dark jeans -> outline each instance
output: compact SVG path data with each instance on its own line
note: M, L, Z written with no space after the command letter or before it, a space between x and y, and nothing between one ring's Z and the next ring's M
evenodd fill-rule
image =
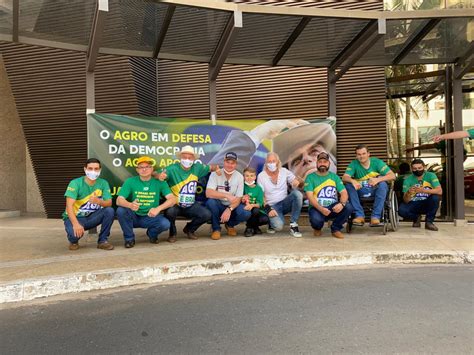
M433 222L435 218L436 213L439 207L440 195L429 195L428 199L416 201L411 201L408 203L402 203L399 207L398 211L400 216L406 219L415 220L417 219L419 215L426 214L426 222Z
M252 228L254 229L260 226L265 225L269 223L269 218L267 215L260 212L260 208L255 207L251 209L251 217L248 219L246 224L247 228Z
M85 230L91 229L101 225L101 228L98 239L98 243L102 243L107 242L114 219L115 213L113 207L107 207L99 210L93 213L86 217L78 217L78 222L82 225ZM68 218L64 222L65 228L69 242L75 244L81 239L74 236L74 230L71 222Z
M221 200L209 198L206 203L206 207L210 210L212 215L211 219L212 223L212 231L221 231L220 221L221 215L228 206L222 204ZM241 204L231 212L231 216L227 223L228 227L234 227L240 223L248 220L251 216L251 212L244 210L243 205Z
M374 197L373 209L371 218L381 219L385 201L386 199L389 188L385 181L379 183L374 187L363 187L357 191L351 183L347 183L345 184L347 191L349 195L349 199L355 213L355 217L364 217L365 215L363 207L360 201L360 197Z
M332 209L337 203L335 203L327 207L331 212L328 216L324 216L323 214L313 207L309 208L309 217L311 225L313 229L321 230L323 227L325 222L329 220L334 220L331 226L331 232L339 231L343 228L343 224L346 223L353 210L352 204L348 202L344 208L338 213L333 212Z
M135 235L132 228L147 228L147 236L151 239L156 239L160 233L164 231L169 229L170 223L167 218L162 215L158 215L154 217L144 216L140 216L130 209L122 207L117 207L117 215L120 225L122 229L125 241L131 241L135 239Z
M175 223L177 216L182 216L186 218L190 218L192 220L186 224L187 231L192 233L196 231L200 226L207 222L211 220L211 212L204 206L196 202L192 206L188 207L183 207L176 205L165 210L164 214L166 218L170 221L170 227L169 236L175 236L177 232Z

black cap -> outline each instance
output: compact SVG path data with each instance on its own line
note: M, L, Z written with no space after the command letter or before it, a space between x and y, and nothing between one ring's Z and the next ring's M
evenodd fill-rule
M327 160L330 161L329 156L327 153L324 152L320 153L317 157L317 161L325 159L323 160Z
M224 159L227 160L233 160L237 161L237 154L233 152L227 152Z

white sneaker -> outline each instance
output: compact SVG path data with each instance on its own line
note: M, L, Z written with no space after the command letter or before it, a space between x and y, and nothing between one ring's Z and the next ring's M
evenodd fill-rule
M302 237L302 233L299 230L298 224L296 223L291 223L290 226L290 233L293 237L298 238Z
M266 232L268 234L275 234L276 233L275 229L271 228L268 228Z

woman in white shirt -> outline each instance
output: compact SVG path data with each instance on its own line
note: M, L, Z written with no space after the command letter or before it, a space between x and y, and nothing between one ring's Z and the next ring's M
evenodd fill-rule
M303 202L303 195L297 188L301 183L297 177L292 172L285 168L281 167L281 162L278 155L273 152L267 153L264 169L258 176L257 182L262 188L264 192L265 204L265 208L267 213L270 218L270 226L269 233L274 233L283 229L285 219L284 215L290 212L290 234L295 237L300 237L303 235L299 232L298 221L300 215ZM288 184L292 186L292 191L288 194Z

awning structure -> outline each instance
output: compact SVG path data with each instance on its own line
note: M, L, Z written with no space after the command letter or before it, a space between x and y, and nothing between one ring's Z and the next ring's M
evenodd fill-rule
M472 58L474 34L474 9L452 9L393 12L262 6L229 3L222 1L200 0L100 0L96 2L89 0L61 1L51 0L6 0L0 8L0 39L10 41L84 51L95 45L100 53L215 63L300 66L338 68L343 71L352 66L384 66L396 64L426 64L455 63L462 58ZM101 41L96 34L97 30L101 30Z

